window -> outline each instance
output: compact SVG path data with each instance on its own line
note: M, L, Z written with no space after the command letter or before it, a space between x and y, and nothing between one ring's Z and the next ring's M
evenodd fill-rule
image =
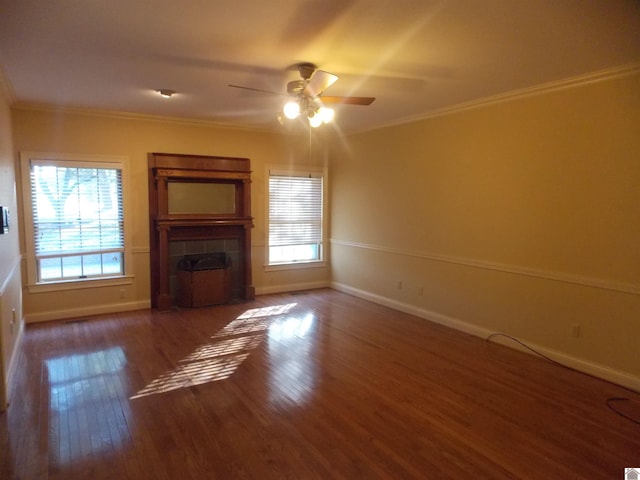
M29 284L41 284L111 277L122 277L125 273L125 237L123 195L123 160L85 158L81 159L59 158L55 155L24 155L23 160L23 172L29 172L25 181L25 212L28 249Z
M323 175L318 173L292 174L279 174L275 172L269 172L269 222L268 261L269 265L288 264L303 262L314 262L321 261L323 256Z

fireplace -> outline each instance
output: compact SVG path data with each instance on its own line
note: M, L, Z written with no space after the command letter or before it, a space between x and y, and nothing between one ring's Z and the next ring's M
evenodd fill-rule
M169 285L171 297L176 299L177 306L188 306L186 301L181 302L180 273L188 270L186 262L191 261L192 271L204 271L210 268L217 269L224 267L226 271L223 277L226 283L228 279L229 285L228 301L242 298L242 291L240 261L241 256L239 240L235 239L217 239L219 240L191 241L173 241L169 243L169 252L170 256L169 265ZM194 259L205 259L193 265ZM207 260L213 257L214 266ZM215 301L210 304L228 303ZM212 293L213 298L219 297Z
M184 255L179 261L175 276L176 304L180 307L195 307L216 305L228 303L232 300L232 283L231 260L230 255L224 252L211 252L205 253Z
M177 267L181 257L185 255L213 252L225 252L231 259L231 299L252 300L255 294L251 279L251 229L253 225L250 213L250 172L248 159L159 153L151 153L148 160L149 166L150 254L151 288L151 300L153 308L168 309L176 304L177 288Z

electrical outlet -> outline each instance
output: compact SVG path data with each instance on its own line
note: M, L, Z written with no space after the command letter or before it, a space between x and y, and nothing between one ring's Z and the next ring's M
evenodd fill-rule
M403 283L402 281L398 281L397 284L397 289L400 290L403 288Z
M123 288L122 287L119 291L119 297L120 299L124 299L125 297L125 289Z
M581 333L581 328L580 324L572 324L571 327L571 333L572 337L577 338L579 338Z
M417 295L419 296L423 296L424 294L424 287L420 286L419 288L418 286Z

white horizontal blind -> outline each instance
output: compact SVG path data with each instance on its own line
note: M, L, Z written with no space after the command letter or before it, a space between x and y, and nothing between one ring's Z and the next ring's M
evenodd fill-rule
M322 233L323 198L323 176L312 176L275 175L271 174L269 178L269 233L270 263L284 263L302 261L319 260L321 255Z
M123 274L124 231L121 169L113 167L75 166L71 163L31 160L31 195L33 218L35 254L38 267L38 277L40 281L94 277Z

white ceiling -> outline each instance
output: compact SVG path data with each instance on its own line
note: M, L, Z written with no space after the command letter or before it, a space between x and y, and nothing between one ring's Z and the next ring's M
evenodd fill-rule
M341 77L325 94L377 97L372 106L338 106L336 123L345 131L361 130L402 121L472 101L592 73L640 65L640 1L631 0L172 0L0 0L0 65L13 100L18 104L42 104L209 120L220 123L263 128L279 128L276 118L284 97L229 88L228 83L284 93L287 80L296 79L295 63L310 62ZM164 87L179 92L169 100L162 99L153 91Z

